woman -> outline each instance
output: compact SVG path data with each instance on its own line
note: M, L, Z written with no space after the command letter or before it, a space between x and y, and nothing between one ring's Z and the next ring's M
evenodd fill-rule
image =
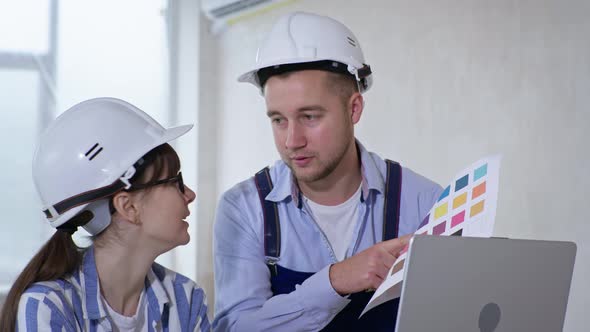
M48 221L57 231L28 264L14 284L5 302L0 320L1 331L95 331L210 331L204 292L194 282L153 262L159 255L189 241L187 218L189 214L188 206L195 198L195 193L183 183L178 156L167 143L189 131L193 125L165 129L141 110L121 100L110 98L97 98L75 105L57 118L49 127L41 138L33 159L33 178ZM81 226L92 235L93 244L83 251L72 242L72 234Z

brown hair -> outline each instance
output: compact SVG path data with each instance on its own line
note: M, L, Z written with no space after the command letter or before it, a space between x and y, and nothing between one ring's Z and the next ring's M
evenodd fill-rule
M326 82L329 86L333 93L340 97L341 101L345 105L353 94L359 91L359 85L354 76L337 73L327 72L327 77Z
M71 275L81 264L84 250L76 246L69 233L57 230L36 254L26 266L14 282L2 307L0 318L0 331L15 331L19 304L21 296L29 286L36 282L55 280ZM154 170L148 176L144 169L131 179L132 184L145 183L152 181L162 176L166 172L168 177L176 175L180 169L180 162L177 154L169 144L163 144L153 149L143 157ZM68 220L69 224L82 216L78 215Z
M357 81L355 77L351 75L321 70L326 73L325 83L327 84L331 92L338 96L341 100L345 106L349 99L355 92L359 92L359 86ZM272 76L276 76L282 79L288 78L291 75L298 71L288 71L277 74L271 75ZM262 93L265 94L265 84L262 88Z

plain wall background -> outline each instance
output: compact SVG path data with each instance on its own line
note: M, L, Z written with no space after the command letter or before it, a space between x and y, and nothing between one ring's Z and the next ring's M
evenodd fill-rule
M331 16L343 22L353 30L374 73L374 86L366 95L366 108L355 133L368 149L399 162L446 186L458 170L486 155L498 152L503 155L495 235L519 238L576 241L578 250L565 327L565 331L579 331L585 328L585 308L589 303L590 295L586 280L590 279L587 211L585 203L590 183L590 161L586 137L590 124L590 0L484 1L432 0L410 1L370 0L364 1L304 0L242 21L213 36L203 23L200 35L200 93L199 128L209 128L199 142L199 228L198 247L206 253L199 255L198 280L206 289L211 302L213 295L212 261L208 253L211 246L211 226L216 200L221 193L277 159L263 99L252 85L236 83L236 78L253 64L258 42L279 15L294 10L303 10Z

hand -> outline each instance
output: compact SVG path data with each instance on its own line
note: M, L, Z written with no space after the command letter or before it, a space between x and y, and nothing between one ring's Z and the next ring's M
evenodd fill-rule
M369 289L377 289L386 277L389 270L399 255L401 250L407 245L412 235L410 234L399 238L381 242L349 258L331 266L329 272L330 281L335 291L341 295L351 294Z

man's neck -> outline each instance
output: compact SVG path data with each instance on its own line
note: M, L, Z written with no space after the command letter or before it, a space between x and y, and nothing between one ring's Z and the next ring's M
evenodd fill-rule
M305 182L299 181L298 184L301 191L307 198L318 204L330 206L338 205L349 199L358 189L361 183L362 179L360 161L360 157L355 144L352 144L340 164L327 176L323 179L311 182Z

